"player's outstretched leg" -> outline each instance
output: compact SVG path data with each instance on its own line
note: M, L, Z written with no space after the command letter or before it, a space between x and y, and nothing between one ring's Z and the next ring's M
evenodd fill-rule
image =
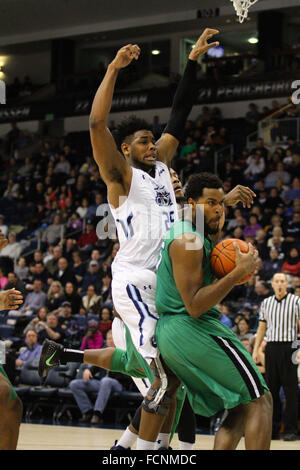
M16 450L18 441L19 431L23 410L23 406L20 398L16 396L8 379L0 374L0 450Z
M47 375L50 369L57 365L64 364L68 362L82 362L100 367L110 371L110 363L116 349L112 347L102 349L88 350L83 351L67 349L61 345L51 340L46 339L43 344L39 363L38 372L41 378L45 378Z

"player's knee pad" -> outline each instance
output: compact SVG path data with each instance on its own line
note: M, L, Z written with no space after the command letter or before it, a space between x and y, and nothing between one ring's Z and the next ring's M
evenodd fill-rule
M171 400L165 395L168 389L168 379L159 357L154 359L155 365L154 371L154 375L159 379L160 383L159 388L154 388L151 386L147 394L143 401L143 408L147 411L151 413L155 413L163 415L167 415L171 404ZM152 398L147 398L147 396L150 397Z
M153 389L152 386L147 393L147 395L142 402L142 406L144 410L150 413L166 416L168 415L171 404L171 400L168 396L164 395L161 398L161 388L157 389ZM150 395L151 399L148 398Z

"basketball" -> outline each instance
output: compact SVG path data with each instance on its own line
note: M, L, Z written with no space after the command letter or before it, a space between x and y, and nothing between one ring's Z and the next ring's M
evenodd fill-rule
M234 269L235 265L235 250L234 243L237 243L242 253L248 253L249 247L247 243L241 240L237 239L227 239L218 243L213 250L211 256L211 267L213 272L218 279L223 277ZM252 273L237 283L238 286L244 284L252 277L254 273Z

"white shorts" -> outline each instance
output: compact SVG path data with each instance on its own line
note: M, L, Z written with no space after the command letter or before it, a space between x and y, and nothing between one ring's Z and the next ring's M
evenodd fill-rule
M124 322L118 318L115 317L112 323L112 333L113 341L116 347L123 350L126 350L126 332ZM135 384L142 395L145 396L151 384L147 378L144 379L132 377Z
M113 275L112 284L112 298L115 309L130 331L132 341L138 352L149 362L158 355L158 351L152 339L154 335L158 317L155 305L156 274L148 270L138 270L129 272L120 272Z

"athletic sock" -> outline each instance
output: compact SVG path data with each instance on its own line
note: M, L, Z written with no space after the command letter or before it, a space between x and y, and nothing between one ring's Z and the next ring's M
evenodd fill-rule
M159 433L155 447L156 450L160 448L161 447L167 448L169 447L170 437L170 433Z
M155 442L147 441L139 438L138 437L137 442L136 450L154 450L155 448Z
M117 441L117 445L119 445L127 449L128 448L132 447L133 443L134 444L138 437L138 435L134 433L127 427L125 431L118 442Z
M84 357L84 351L75 350L69 349L63 349L63 350L60 355L60 362L64 363L71 362L76 362L83 363Z
M180 450L184 451L185 450L193 450L194 448L194 444L192 443L179 441Z

